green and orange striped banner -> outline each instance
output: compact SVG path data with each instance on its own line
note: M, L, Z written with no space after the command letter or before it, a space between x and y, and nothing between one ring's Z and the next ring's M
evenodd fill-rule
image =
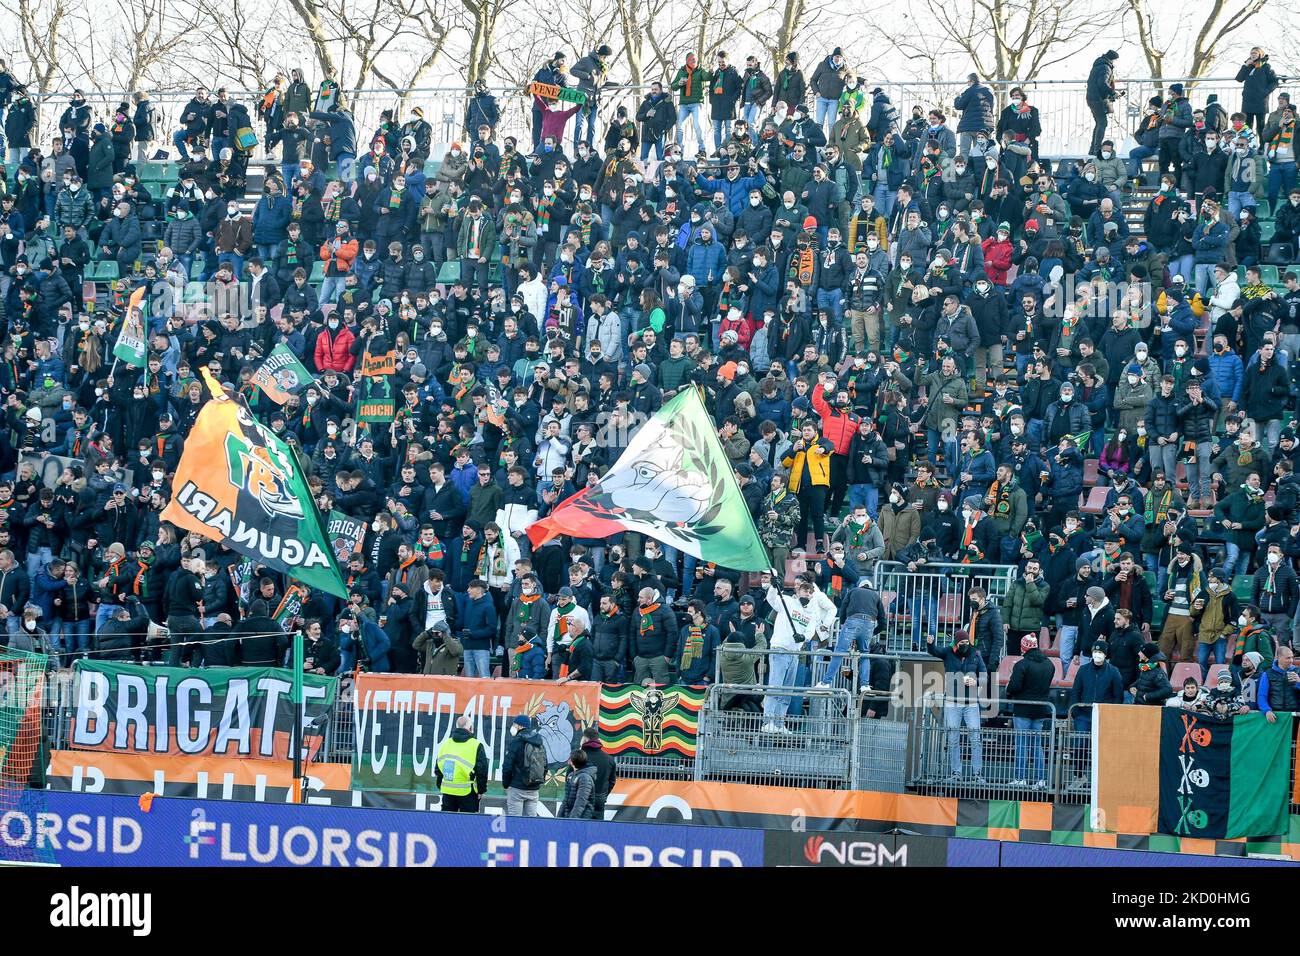
M602 685L599 709L599 730L604 749L611 754L638 753L648 755L673 754L689 758L695 755L699 716L707 691L701 686L673 685L661 688L648 688L635 684Z

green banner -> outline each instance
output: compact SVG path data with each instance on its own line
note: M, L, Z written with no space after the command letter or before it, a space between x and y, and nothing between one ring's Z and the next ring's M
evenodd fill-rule
M286 668L216 667L201 670L103 662L78 661L75 674L74 706L69 733L69 748L124 753L221 756L269 759L291 758L293 673ZM337 679L308 673L304 678L302 717L303 731L303 759L310 760L320 750L337 698Z

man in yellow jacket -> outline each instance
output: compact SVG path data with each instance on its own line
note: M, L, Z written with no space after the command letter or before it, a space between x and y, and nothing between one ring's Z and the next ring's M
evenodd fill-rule
M457 719L455 727L439 748L435 762L435 780L441 796L441 809L446 812L459 812L478 813L480 796L487 790L489 767L485 747L473 734L473 718L462 716Z
M800 507L799 521L796 530L796 547L805 548L809 521L811 520L815 539L814 550L825 552L828 546L825 525L825 507L830 484L830 463L834 448L830 441L820 436L816 423L808 421L803 424L801 432L787 455L782 460L782 465L790 470L789 489L796 494Z

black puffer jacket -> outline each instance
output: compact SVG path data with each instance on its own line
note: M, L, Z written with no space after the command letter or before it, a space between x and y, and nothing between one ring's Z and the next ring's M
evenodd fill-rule
M1040 648L1032 648L1013 667L1007 689L1007 695L1012 701L1026 702L1047 702L1056 669ZM1014 707L1015 716L1030 718L1040 718L1050 716L1050 712L1043 706Z

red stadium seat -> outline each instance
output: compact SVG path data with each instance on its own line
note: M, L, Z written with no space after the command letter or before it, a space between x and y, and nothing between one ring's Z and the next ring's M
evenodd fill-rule
M1081 511L1086 514L1099 515L1104 511L1104 505L1109 489L1107 486L1092 486L1088 491L1086 504L1082 507Z
M1194 662L1180 662L1174 664L1170 681L1176 692L1180 692L1184 682L1187 678L1194 678L1199 684L1201 675L1200 666Z
M1084 462L1084 482L1085 486L1090 488L1096 484L1099 476L1099 460L1094 458L1087 458Z
M1009 681L1012 669L1022 659L1018 656L1009 656L1003 658L999 663L997 675L999 685L1006 685Z

